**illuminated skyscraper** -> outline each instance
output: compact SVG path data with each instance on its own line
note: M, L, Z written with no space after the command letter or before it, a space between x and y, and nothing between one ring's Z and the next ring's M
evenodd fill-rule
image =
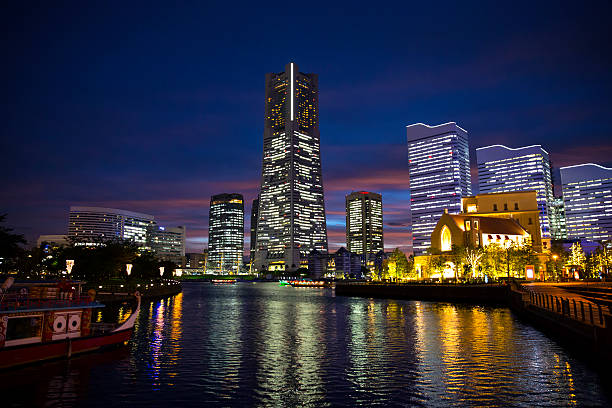
M353 192L346 196L346 238L348 251L354 253L361 255L364 263L367 264L371 261L373 266L374 255L384 249L383 240L383 222L382 199L380 194L370 192L361 191Z
M164 227L155 224L151 226L147 232L147 241L150 248L156 255L159 259L171 261L180 266L182 265L185 255L186 228L184 226L180 226L172 228Z
M259 216L258 217L259 205L259 194L258 197L253 200L252 205L251 213L250 236L250 261L253 262L255 258L256 244L256 235L257 227Z
M536 190L537 194L538 205L540 213L540 223L543 239L551 238L551 224L559 225L558 221L551 222L551 216L557 215L550 208L554 199L550 163L548 152L538 145L516 148L511 148L501 145L493 145L476 149L477 156L479 193L491 193Z
M410 186L413 245L414 256L423 255L431 245L431 234L438 221L446 208L450 214L461 212L461 198L471 195L471 187L468 140L468 132L453 122L449 122L441 125L431 126L420 123L407 126L407 132Z
M314 249L327 253L327 238L321 166L318 106L318 75L300 73L296 64L288 63L283 72L266 74L265 119L263 142L263 159L257 235L256 269L281 270L296 270L302 261L306 262L308 253Z
M551 231L552 239L559 240L563 240L567 239L567 232L565 214L565 209L564 202L562 197L555 197L552 202L550 208L551 218L550 216L551 224Z
M591 163L560 168L568 239L586 239L595 241L602 240L612 240L612 168L608 168Z
M97 207L92 207L70 206L68 237L79 244L86 245L95 245L107 241L119 239L132 241L142 249L145 249L147 244L147 234L148 228L154 225L154 217L151 215L118 209Z
M209 216L209 264L211 268L227 273L237 273L242 263L243 252L244 248L244 209L243 196L240 194L220 194L211 196Z

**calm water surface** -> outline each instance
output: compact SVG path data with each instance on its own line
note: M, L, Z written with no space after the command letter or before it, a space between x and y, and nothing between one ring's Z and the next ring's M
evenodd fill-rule
M134 341L127 347L0 374L1 406L96 407L120 406L141 407L174 406L179 407L226 406L504 406L610 406L610 401L600 377L543 334L516 319L508 309L438 303L335 297L331 289L281 287L270 283L242 283L219 286L206 283L185 283L183 293L173 298L144 304L135 331ZM114 317L130 311L114 309Z

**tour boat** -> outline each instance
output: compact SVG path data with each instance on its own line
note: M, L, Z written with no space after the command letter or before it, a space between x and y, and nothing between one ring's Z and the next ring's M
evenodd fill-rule
M80 283L71 283L79 288L70 292L63 292L52 284L38 286L32 284L27 288L22 288L20 292L6 293L7 288L0 292L0 369L53 359L69 358L73 355L117 345L126 344L132 335L134 325L140 311L141 299L138 291L134 294L137 299L137 307L122 324L92 323L92 311L105 306L94 300L95 292L91 291L90 296L80 296Z
M213 279L210 281L214 284L234 284L236 283L236 279Z
M333 282L323 281L301 280L293 280L295 281L290 281L290 284L294 287L333 287Z

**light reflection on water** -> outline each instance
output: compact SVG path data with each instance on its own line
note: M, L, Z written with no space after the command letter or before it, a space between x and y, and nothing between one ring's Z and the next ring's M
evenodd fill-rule
M279 287L273 284L242 284L218 286L202 283L186 283L182 294L169 299L144 303L135 327L134 341L125 348L27 368L0 375L0 387L11 387L11 396L22 396L7 406L108 406L119 401L126 406L233 406L536 406L609 405L598 375L541 333L515 319L508 309L438 303L335 297L330 289ZM131 311L131 304L107 309L104 318L124 319ZM32 385L33 376L39 379Z

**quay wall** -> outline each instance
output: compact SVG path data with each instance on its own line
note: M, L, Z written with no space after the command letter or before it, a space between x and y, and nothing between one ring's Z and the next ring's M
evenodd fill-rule
M390 284L368 283L336 283L335 290L336 295L345 296L352 296L382 298L455 302L497 304L507 304L508 294L508 289L507 285L488 284L482 285L413 284Z
M175 281L174 283L161 285L159 284L152 285L149 287L129 287L123 288L116 286L111 288L105 287L98 289L96 296L96 300L104 303L129 300L134 298L133 293L137 290L140 292L143 299L151 299L168 297L176 295L182 291L182 283Z

